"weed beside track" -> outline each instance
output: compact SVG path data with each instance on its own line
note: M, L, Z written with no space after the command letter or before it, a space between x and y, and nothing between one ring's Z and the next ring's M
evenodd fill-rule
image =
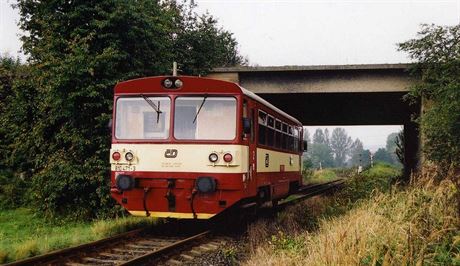
M22 259L32 256L43 254L51 251L81 244L111 236L137 228L153 226L157 223L156 219L147 219L136 217L126 217L108 220L100 220L92 222L69 222L60 224L52 223L41 217L34 215L30 209L17 209L15 210L2 210L0 213L0 263L4 263Z
M383 168L350 179L346 188L332 197L317 197L292 207L278 215L277 219L260 221L250 227L248 234L250 253L245 265L425 265L460 265L460 219L456 203L458 192L453 178L446 178L440 182L434 182L432 177L420 177L417 182L407 187L392 185L392 172L388 171L385 175Z

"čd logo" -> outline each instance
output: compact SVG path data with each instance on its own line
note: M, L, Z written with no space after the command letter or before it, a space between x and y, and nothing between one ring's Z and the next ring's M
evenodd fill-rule
M176 158L178 153L177 149L167 149L164 154L165 158Z

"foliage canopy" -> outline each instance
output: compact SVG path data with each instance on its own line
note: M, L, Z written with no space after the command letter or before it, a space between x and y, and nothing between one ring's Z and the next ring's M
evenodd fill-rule
M7 143L1 142L2 148L7 147L6 159L2 157L0 163L22 174L31 186L34 207L51 216L62 214L77 218L107 215L114 211L113 202L109 196L109 182L108 154L110 143L110 135L107 126L112 110L113 87L119 81L151 75L169 74L172 61L178 61L183 74L204 74L213 67L242 64L246 61L239 55L236 42L231 33L219 27L216 20L208 14L198 16L194 11L194 5L186 2L141 0L137 1L110 0L104 1L51 1L19 0L16 5L20 13L19 27L28 33L22 37L24 52L29 56L26 75L22 78L15 78L4 90L2 81L2 109L5 113L0 122L0 127L9 129L0 132L5 138Z
M420 77L422 81L412 87L409 97L411 99L422 98L424 102L424 109L419 120L424 140L424 152L428 160L443 164L459 166L460 160L460 49L460 25L450 26L423 25L417 37L400 44L398 49L408 52L411 58L416 61L412 69L412 73Z

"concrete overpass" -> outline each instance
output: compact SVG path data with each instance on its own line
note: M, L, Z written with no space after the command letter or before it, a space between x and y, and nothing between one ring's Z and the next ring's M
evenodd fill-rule
M408 92L408 87L415 82L407 71L409 64L374 64L372 65L336 65L312 66L251 67L216 68L207 77L235 82L259 95L276 106L297 118L305 125L404 125L404 130L406 142L406 164L408 171L415 168L418 162L419 136L417 125L411 121L412 116L420 112L420 104L411 105L401 98Z

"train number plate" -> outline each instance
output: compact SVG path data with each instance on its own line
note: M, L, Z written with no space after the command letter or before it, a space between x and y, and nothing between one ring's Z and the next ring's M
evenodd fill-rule
M115 171L135 171L135 169L136 169L134 165L115 165Z

